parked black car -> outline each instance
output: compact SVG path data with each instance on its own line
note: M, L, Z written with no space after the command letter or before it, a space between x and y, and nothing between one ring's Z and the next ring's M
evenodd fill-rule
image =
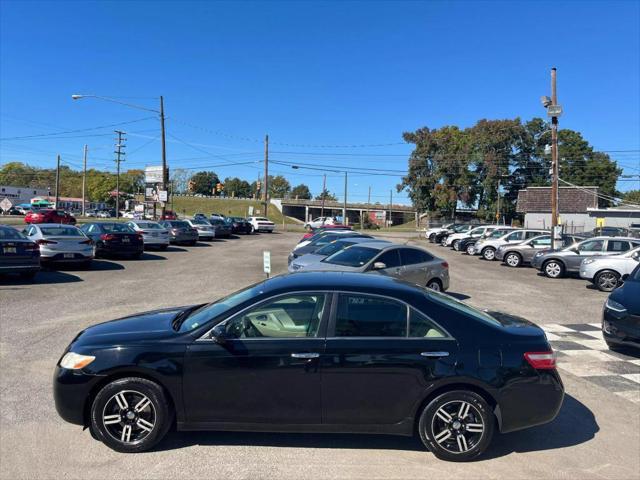
M143 254L144 245L142 236L140 235L124 223L112 222L94 222L81 225L80 230L94 242L96 251L95 252L96 256L125 256L137 258Z
M477 310L450 297L384 276L327 272L277 276L209 304L152 311L89 327L75 337L55 367L54 395L57 411L65 421L90 427L94 436L115 450L125 452L147 451L162 439L174 423L178 430L220 430L381 433L411 436L417 432L430 451L443 460L463 461L478 457L489 445L495 429L508 432L548 422L555 417L563 401L563 385L555 367L555 358L542 329L524 319Z
M209 221L215 231L215 238L221 238L230 237L232 233L232 227L229 223L222 219L212 217Z
M225 220L226 223L231 226L233 234L241 233L242 234L249 234L253 233L253 226L249 223L247 219L240 217L226 217Z
M629 275L622 278L624 282L622 286L613 291L609 296L603 310L603 320L602 325L603 337L610 348L632 347L640 350L640 264Z
M40 269L40 255L39 246L13 227L6 225L0 225L0 274L17 274L26 279L32 279Z

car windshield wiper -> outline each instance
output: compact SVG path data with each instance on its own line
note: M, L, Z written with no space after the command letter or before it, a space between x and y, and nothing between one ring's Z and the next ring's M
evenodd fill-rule
M187 308L176 315L172 322L172 326L174 330L178 331L183 322L195 311L203 307L208 304L199 304Z

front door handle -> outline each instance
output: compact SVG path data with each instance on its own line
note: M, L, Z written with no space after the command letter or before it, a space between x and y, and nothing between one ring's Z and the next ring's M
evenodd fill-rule
M292 353L291 356L292 358L305 359L310 359L319 358L320 354L318 353Z
M445 357L449 356L449 352L445 351L429 351L427 352L421 352L421 356L429 358L438 358Z

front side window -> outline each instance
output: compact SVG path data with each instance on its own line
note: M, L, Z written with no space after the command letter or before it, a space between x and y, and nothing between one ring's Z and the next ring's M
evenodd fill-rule
M317 337L325 305L326 294L309 294L305 293L282 296L250 309L231 319L225 326L228 337L240 339L249 338L286 338Z
M336 316L335 337L407 337L407 307L402 303L389 299L358 294L340 294Z
M375 262L381 262L385 264L385 268L393 268L401 266L401 262L398 249L393 249L382 253L379 257L375 259Z
M506 238L507 241L515 241L522 240L524 237L524 232L522 231L517 231L508 235Z
M546 236L542 236L532 239L531 241L531 245L535 247L545 246L551 246L551 238L552 237L544 235Z
M599 252L603 250L604 244L604 240L589 240L591 241L586 241L579 245L578 248L580 252Z

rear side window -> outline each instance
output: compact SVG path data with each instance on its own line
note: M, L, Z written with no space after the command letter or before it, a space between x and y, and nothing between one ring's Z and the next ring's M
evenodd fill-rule
M542 232L536 231L529 231L525 232L525 238L528 239L538 236L542 234Z
M410 307L409 318L409 337L416 338L446 338L447 336L445 332L430 319L423 314Z
M434 258L426 252L420 250L409 248L404 248L400 250L401 265L407 265L418 264L428 262Z
M522 231L518 231L512 233L506 237L506 240L510 241L521 240L524 238L524 232Z
M610 252L624 252L630 249L630 245L628 241L609 240L607 246L607 251Z
M401 263L398 249L393 249L383 253L375 259L375 262L381 262L385 264L387 268L400 267Z
M402 303L386 298L355 294L340 294L336 317L335 337L407 337L407 307Z
M579 247L579 251L590 252L599 252L603 250L604 244L604 240L589 240L591 241L586 241L582 243Z

